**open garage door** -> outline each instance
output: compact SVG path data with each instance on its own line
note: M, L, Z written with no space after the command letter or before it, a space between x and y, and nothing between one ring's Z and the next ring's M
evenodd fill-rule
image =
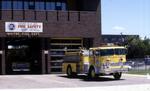
M41 57L42 53L41 52L41 48L40 39L38 38L7 38L6 41L6 74L40 74L41 72Z

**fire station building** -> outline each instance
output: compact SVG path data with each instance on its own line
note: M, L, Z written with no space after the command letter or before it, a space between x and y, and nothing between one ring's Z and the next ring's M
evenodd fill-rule
M62 64L65 51L75 51L79 50L79 47L83 47L87 48L92 47L99 46L101 41L101 11L100 0L1 0L0 3L0 66L0 74L4 75L5 74L41 74L62 73Z

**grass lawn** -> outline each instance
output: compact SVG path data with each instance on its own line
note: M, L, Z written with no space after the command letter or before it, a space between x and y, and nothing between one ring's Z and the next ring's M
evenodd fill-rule
M150 75L150 70L131 70L127 73L129 74L133 74L146 75L148 72Z

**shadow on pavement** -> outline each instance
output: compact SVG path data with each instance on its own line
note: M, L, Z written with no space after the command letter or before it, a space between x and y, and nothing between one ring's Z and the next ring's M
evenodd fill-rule
M112 81L118 81L123 80L125 79L115 80L114 78L102 77L98 77L91 79L84 75L78 75L78 76L70 78L66 76L60 76L58 77L62 77L70 79L80 79L81 81L94 82L99 82Z

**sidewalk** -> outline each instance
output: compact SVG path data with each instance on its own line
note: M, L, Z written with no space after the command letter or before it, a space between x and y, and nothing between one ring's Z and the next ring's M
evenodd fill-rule
M55 91L59 90L63 91L78 90L91 91L94 89L96 91L98 91L100 88L100 91L102 91L106 89L112 91L116 91L117 88L118 90L118 91L123 89L124 91L128 91L128 89L135 89L131 91L137 91L141 88L142 89L144 89L150 86L150 80L147 79L146 75L137 75L127 74L123 74L122 78L119 80L113 80L115 79L111 76L108 76L100 77L96 79L91 80L87 79L86 78L84 75L80 75L76 78L67 78L66 75L6 75L0 76L0 91L6 90L7 91L14 90L12 89L17 89L17 91L22 90L33 91L40 90L44 91L55 90ZM147 86L148 84L149 86ZM138 90L137 88L138 86ZM134 87L136 88L133 88Z

